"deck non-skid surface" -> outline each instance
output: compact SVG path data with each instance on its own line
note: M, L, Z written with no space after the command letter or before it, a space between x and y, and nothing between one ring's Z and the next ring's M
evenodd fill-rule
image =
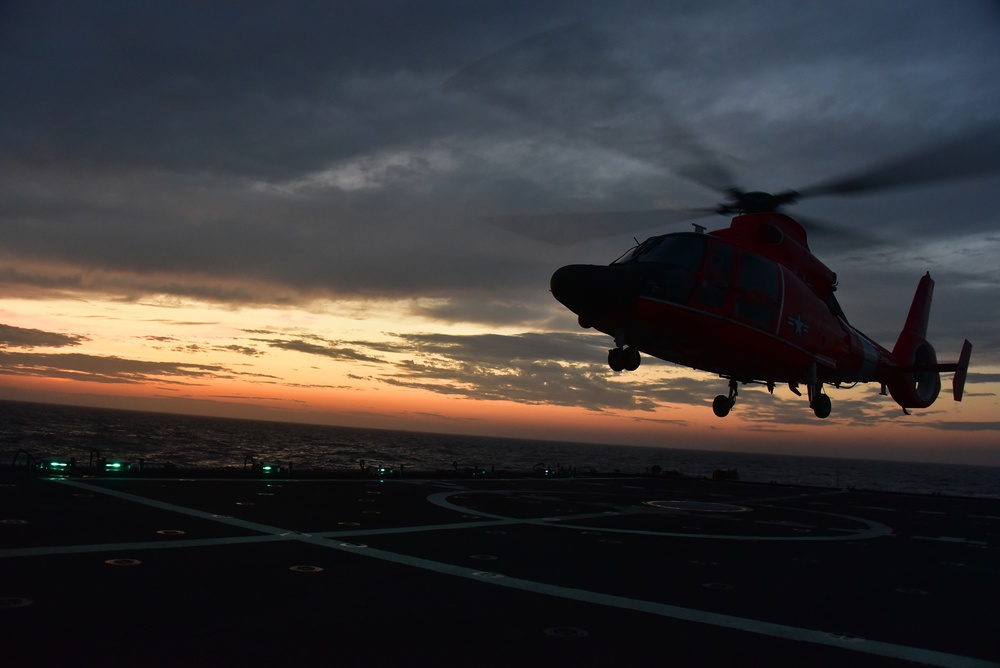
M1000 501L745 484L704 480L643 478L386 480L42 478L7 471L0 476L0 637L5 665L411 665L602 665L641 660L688 665L999 665L1000 649Z

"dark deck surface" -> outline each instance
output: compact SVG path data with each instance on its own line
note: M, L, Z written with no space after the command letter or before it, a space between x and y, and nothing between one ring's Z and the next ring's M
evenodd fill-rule
M615 478L416 479L50 478L0 470L0 648L5 666L350 665L506 666L559 665L725 665L854 666L926 664L948 666L998 665L1000 661L1000 500L886 494L689 479Z

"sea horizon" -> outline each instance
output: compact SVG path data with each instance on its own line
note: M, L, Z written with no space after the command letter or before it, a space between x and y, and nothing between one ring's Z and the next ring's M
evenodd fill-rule
M34 457L86 457L94 450L107 457L150 464L168 464L177 468L240 468L250 457L289 464L301 471L346 471L369 465L386 465L422 473L472 468L511 473L530 473L540 467L574 471L577 476L591 473L649 475L654 469L690 477L710 477L716 469L736 469L742 481L900 492L1000 498L1000 466L749 452L660 446L608 444L354 427L263 419L222 417L76 405L2 400L0 406L5 418L0 426L0 455L12 463L20 450Z

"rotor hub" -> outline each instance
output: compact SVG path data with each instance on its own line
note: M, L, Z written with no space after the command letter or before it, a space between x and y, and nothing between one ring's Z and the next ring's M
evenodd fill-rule
M727 193L731 199L727 202L720 203L717 212L724 215L741 214L751 214L776 212L780 207L793 202L798 198L798 193L791 190L776 194L759 191L746 192L738 188L730 188Z

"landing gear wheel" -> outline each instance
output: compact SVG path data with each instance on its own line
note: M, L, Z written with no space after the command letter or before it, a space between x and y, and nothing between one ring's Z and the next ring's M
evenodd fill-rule
M828 395L824 394L817 394L812 402L812 406L814 413L818 418L823 419L827 418L831 414L832 406L832 402Z
M716 415L721 418L727 416L735 404L738 393L738 384L735 378L729 378L729 395L718 395L713 402L713 410Z
M623 351L624 366L625 370L632 371L636 370L641 365L641 356L639 350L635 348L629 347Z
M626 367L625 351L620 348L615 348L608 351L608 364L613 371L619 372L625 369Z

